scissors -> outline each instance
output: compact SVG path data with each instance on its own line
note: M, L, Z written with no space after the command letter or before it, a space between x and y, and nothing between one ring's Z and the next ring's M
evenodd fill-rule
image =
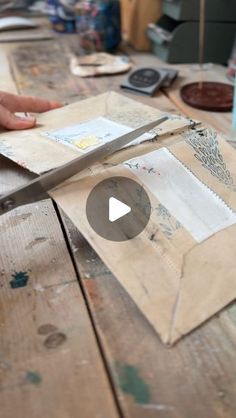
M48 192L69 178L94 164L95 163L102 160L120 149L131 142L135 139L159 125L168 119L167 115L147 124L98 147L84 155L80 156L65 164L42 175L41 175L24 185L15 189L11 192L2 196L0 199L0 215L1 215L18 207L23 205L39 201L45 199L50 198Z

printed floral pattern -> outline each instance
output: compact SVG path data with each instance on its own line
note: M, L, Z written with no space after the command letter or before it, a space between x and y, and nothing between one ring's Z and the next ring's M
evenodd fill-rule
M158 225L160 225L162 231L167 238L170 239L172 238L175 232L181 228L181 226L180 222L176 220L162 204L159 204L157 208L156 207L157 216L162 218L162 222Z
M232 191L236 192L236 186L230 172L227 168L226 164L222 155L219 149L219 142L217 138L217 134L214 130L210 129L206 129L199 131L190 131L184 134L185 141L193 148L195 152L194 156L200 161L203 167L209 171L215 177L222 183Z
M153 167L146 168L148 167L143 166L138 163L134 162L133 163L129 162L126 162L123 164L133 170L141 171L141 170L145 171L149 174L156 174L160 175L159 174Z

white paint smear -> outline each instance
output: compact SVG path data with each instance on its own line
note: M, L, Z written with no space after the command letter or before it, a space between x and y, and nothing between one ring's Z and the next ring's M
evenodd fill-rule
M164 147L158 150L141 157L127 161L125 165L136 174L143 184L149 188L152 193L185 228L193 237L197 242L201 242L217 232L236 223L236 214L213 192L200 181L178 160L173 156L169 150Z

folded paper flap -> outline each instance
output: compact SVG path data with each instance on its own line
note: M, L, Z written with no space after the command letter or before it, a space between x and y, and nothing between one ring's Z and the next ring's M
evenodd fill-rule
M139 236L132 240L120 243L107 241L100 237L92 231L86 216L86 202L89 194L95 185L108 178L118 175L135 179L135 176L123 167L115 167L103 171L95 176L87 177L76 183L66 183L64 187L52 192L51 195L61 207L66 208L66 212L70 219L75 223L86 238L120 282L144 314L157 329L161 336L167 334L172 312L172 307L174 303L179 284L179 278L181 274L181 255L178 250L178 238L174 244L174 239L168 239L163 231L162 220L161 215L154 213L147 227ZM175 231L182 236L182 240L188 242L188 246L194 245L194 242L185 229ZM156 236L151 238L155 229ZM150 192L148 196L152 199ZM96 216L100 217L97 211ZM157 204L157 199L153 198ZM136 261L131 263L131 259Z
M183 335L187 333L213 315L233 300L235 299L236 275L236 268L235 264L236 252L236 225L233 225L217 233L206 240L190 249L185 255L183 259L182 274L180 281L179 289L173 309L173 316L170 324L171 326L167 343L173 343Z

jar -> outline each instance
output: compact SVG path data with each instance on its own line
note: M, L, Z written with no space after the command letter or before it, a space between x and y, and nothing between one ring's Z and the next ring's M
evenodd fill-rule
M76 29L79 36L80 48L86 52L112 51L118 46L121 40L120 4L119 0L84 0L76 3L75 7L76 21Z

